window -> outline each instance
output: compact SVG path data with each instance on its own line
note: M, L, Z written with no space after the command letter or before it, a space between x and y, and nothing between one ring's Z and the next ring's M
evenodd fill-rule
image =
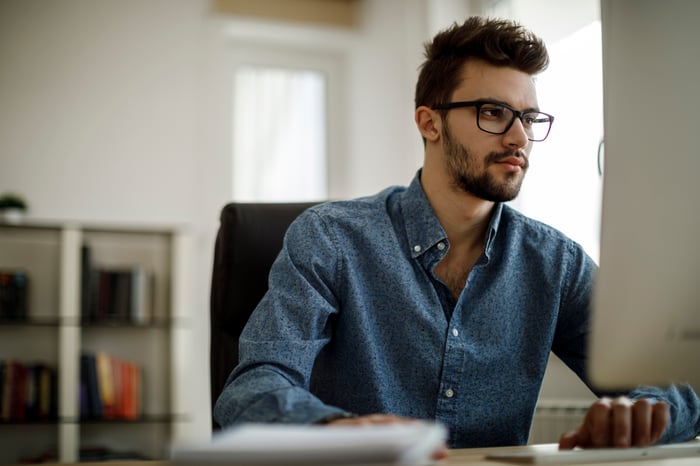
M346 54L350 43L345 37L305 27L290 29L274 25L240 22L231 28L230 56L231 148L231 195L235 202L292 202L325 200L336 196L346 152L344 117L347 111L345 73Z
M323 73L312 70L250 65L242 65L235 70L233 88L233 199L237 201L294 201L327 199L326 100L326 79Z
M537 90L541 109L556 116L549 138L541 143L535 143L531 156L530 168L519 197L513 204L527 215L545 222L559 229L582 245L593 259L597 261L599 254L600 210L602 191L602 179L598 170L598 148L603 132L603 112L601 38L600 21L594 21L581 29L548 46L551 59L550 67L538 77Z

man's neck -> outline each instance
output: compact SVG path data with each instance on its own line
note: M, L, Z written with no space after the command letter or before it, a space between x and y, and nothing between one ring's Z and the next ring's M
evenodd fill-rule
M450 246L448 253L434 268L434 272L449 289L456 303L458 300L473 266L483 252L485 244L485 234L489 224L494 204L464 192L444 180L422 180L423 188L430 203L447 235Z
M453 248L462 249L482 248L486 230L490 222L494 203L476 197L459 189L451 183L422 177L421 181L425 193L440 223L447 234L449 242Z

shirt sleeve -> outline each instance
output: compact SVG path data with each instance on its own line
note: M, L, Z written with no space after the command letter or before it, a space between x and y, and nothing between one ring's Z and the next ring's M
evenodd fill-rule
M312 211L307 211L294 221L286 233L282 249L270 270L269 289L253 313L240 337L240 362L229 377L227 383L214 408L214 419L222 426L245 422L313 423L331 418L349 416L347 410L326 404L309 391L312 369L319 352L330 340L333 330L333 316L339 312L334 283L340 264L334 239L319 215Z
M597 268L594 262L578 244L569 241L565 249L565 258L563 262L559 312L552 348L553 352L590 387L586 375L586 363L587 345L591 303L592 285Z
M631 392L628 396L633 399L646 398L657 401L664 401L669 405L670 411L670 423L659 442L660 443L670 443L686 441L692 439L700 434L700 402L696 393L690 386L684 385L674 385L669 388L665 389L654 387L641 387Z

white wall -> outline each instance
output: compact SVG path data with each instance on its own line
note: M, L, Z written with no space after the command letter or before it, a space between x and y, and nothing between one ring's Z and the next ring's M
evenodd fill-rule
M0 150L3 168L0 177L1 189L15 189L27 196L34 214L44 217L141 220L186 222L190 219L198 198L191 174L197 166L193 155L196 145L199 24L191 19L203 17L202 2L135 1L117 2L66 1L52 2L3 0L0 12L0 95L1 101Z

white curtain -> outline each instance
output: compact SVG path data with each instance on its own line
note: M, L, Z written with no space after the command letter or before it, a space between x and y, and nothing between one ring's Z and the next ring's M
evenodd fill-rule
M326 106L326 83L324 74L311 70L300 70L254 66L241 66L234 73L233 114L233 199L237 201L261 202L323 200L327 198Z

